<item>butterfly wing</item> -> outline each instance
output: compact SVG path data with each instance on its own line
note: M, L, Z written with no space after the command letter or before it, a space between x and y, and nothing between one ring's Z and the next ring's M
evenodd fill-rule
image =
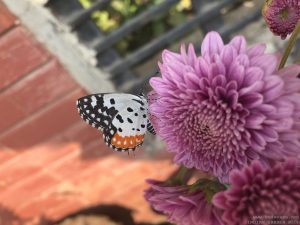
M103 132L103 137L107 145L116 150L121 151L126 151L133 150L138 146L140 146L143 142L147 124L147 102L144 97L128 94L122 94L112 93L110 94L96 94L83 97L77 100L77 104L78 110L81 116L87 123Z
M105 140L109 145L112 148L119 151L126 151L135 150L136 147L142 145L147 127L147 122L148 118L147 111L147 103L145 99L141 97L137 96L133 96L126 106L121 109L112 120L111 125L107 127L108 128L103 131Z
M106 94L93 94L95 95L91 95L85 96L77 100L77 107L80 114L83 120L84 120L93 127L94 127L102 131L107 126L108 126L113 117L116 115L117 111L112 105L110 102L105 102L104 95Z

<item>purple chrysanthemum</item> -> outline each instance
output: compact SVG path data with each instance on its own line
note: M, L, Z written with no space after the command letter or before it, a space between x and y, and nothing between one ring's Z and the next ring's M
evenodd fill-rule
M231 188L225 191L217 193L213 198L213 204L224 212L222 218L225 223L229 225L263 224L299 224L300 208L300 171L296 165L296 161L290 160L281 164L279 163L272 168L266 169L257 161L240 171L235 170L230 175Z
M296 25L300 18L300 1L298 0L267 0L263 9L263 15L268 26L272 32L276 35L281 36L282 39L285 39L288 34L292 33L296 26Z
M278 72L277 67L278 61L276 55L264 53L265 45L257 45L247 49L245 39L240 36L234 38L229 44L225 45L217 32L211 32L205 38L202 44L202 56L197 57L191 44L187 52L183 46L180 54L175 53L165 50L162 55L162 63L160 67L162 77L151 78L150 83L154 90L154 95L157 100L150 103L150 113L159 121L154 121L155 127L158 134L167 144L169 151L175 153L175 161L189 168L193 168L212 173L226 183L230 171L235 168L240 168L256 159L260 160L266 167L271 162L279 160L289 156L299 156L300 150L300 93L300 79L296 78L300 71L300 65L292 65Z
M157 181L153 180L146 180L152 186L145 191L145 198L151 205L154 209L167 215L169 221L174 222L179 225L221 225L223 224L220 219L220 212L214 208L212 204L207 201L204 195L200 190L189 194L189 190L187 186L167 186L162 182Z

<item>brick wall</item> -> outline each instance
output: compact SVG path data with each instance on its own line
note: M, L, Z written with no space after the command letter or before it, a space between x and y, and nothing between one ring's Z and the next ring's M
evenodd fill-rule
M135 219L142 221L155 221L162 218L154 216L149 209L142 196L142 191L145 186L144 179L148 177L161 179L169 175L174 169L167 160L159 160L155 162L140 159L144 157L140 151L136 157L119 155L106 148L98 131L87 126L80 118L75 107L75 100L86 93L81 87L64 68L54 55L50 54L41 43L37 42L29 30L13 15L9 11L0 0L0 225L21 224L41 224L40 218L44 217L52 220L61 218L82 208L97 204L118 204L137 209Z

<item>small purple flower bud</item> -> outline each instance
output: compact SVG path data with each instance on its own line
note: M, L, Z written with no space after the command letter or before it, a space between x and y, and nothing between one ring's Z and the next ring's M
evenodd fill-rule
M280 38L284 39L291 33L292 33L296 26L296 25L300 18L300 1L298 0L267 0L263 8L262 12L266 22L271 31L276 35L282 37Z

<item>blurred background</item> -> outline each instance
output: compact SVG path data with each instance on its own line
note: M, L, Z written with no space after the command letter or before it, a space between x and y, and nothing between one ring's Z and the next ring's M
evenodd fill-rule
M48 0L0 0L0 225L58 224L63 225L142 225L167 224L164 217L152 211L143 198L143 191L147 186L144 179L151 178L162 180L170 176L177 168L171 161L171 156L164 151L163 143L149 134L142 149L137 150L135 155L117 153L105 147L100 133L82 121L75 106L76 99L89 93L110 92L146 93L151 89L147 84L150 78L157 75L157 63L164 47L178 52L181 43L194 43L199 54L202 37L211 29L220 32L226 42L237 33L246 36L249 45L259 42L267 43L268 52L282 50L285 42L270 33L261 17L262 0ZM296 50L293 58L299 57Z

